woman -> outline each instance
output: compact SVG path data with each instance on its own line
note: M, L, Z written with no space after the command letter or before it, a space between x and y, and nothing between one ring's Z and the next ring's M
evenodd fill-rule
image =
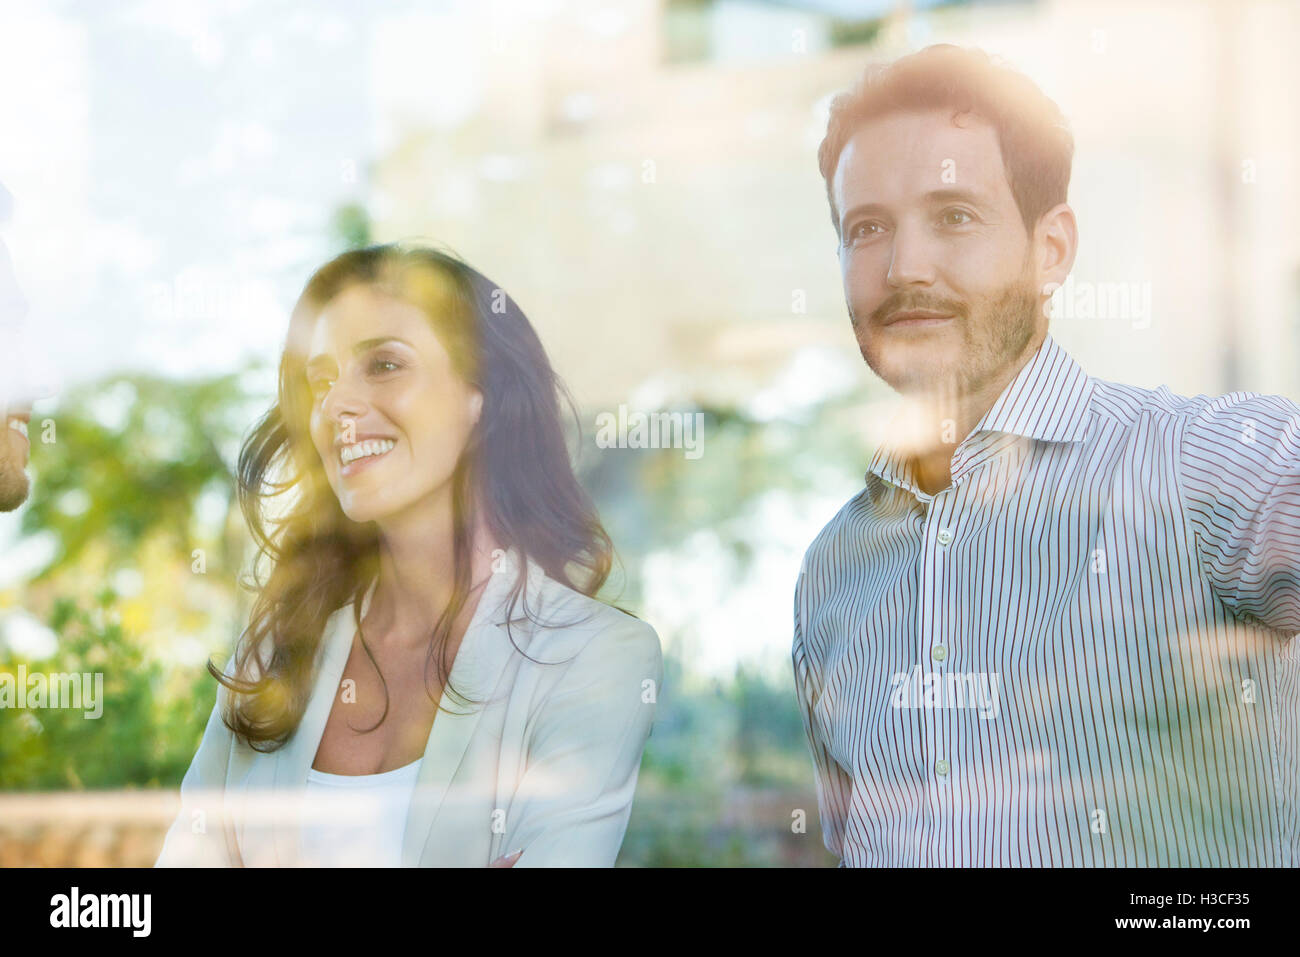
M623 837L663 667L655 630L593 597L611 569L611 544L569 463L559 412L561 386L530 323L505 293L453 256L425 248L380 246L344 253L313 275L293 312L279 375L278 400L247 440L239 461L240 503L257 543L272 562L243 639L219 680L218 700L181 788L182 808L167 836L158 865L613 866Z

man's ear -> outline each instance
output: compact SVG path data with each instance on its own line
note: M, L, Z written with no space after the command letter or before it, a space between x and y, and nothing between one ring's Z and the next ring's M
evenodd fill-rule
M1039 262L1035 264L1040 281L1040 287L1063 285L1073 266L1078 245L1078 228L1074 212L1067 204L1061 203L1043 215L1037 227L1037 232L1041 242Z

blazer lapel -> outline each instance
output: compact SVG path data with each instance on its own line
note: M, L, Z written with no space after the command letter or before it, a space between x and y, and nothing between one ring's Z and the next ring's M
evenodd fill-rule
M515 646L507 632L507 601L516 578L518 553L512 549L502 569L492 575L455 657L450 678L451 685L476 703L467 705L459 701L444 702L451 712L439 711L433 723L406 822L402 854L402 867L418 867L435 821L489 699L494 694ZM530 559L526 584L529 610L535 609L544 572ZM529 621L518 604L509 622L513 624ZM514 631L516 641L529 631L525 628Z
M275 753L274 792L276 796L272 811L274 841L278 867L296 867L299 857L300 824L300 797L307 784L307 775L319 746L351 650L355 629L352 602L334 611L326 625L321 655L311 694L301 722L290 740ZM364 618L377 581L368 588L362 602L361 614Z

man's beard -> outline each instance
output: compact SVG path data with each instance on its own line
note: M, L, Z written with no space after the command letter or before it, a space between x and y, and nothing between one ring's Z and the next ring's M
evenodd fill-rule
M26 500L29 492L30 480L19 462L0 456L0 512L7 512L15 510Z
M914 298L910 296L892 296L873 313L866 329L850 307L850 314L862 356L871 369L900 394L947 397L972 394L997 375L1010 361L1019 356L1034 335L1040 299L1031 279L1023 275L973 307L953 300ZM909 333L897 334L881 329L880 320L895 312L907 309L926 309L951 313L960 339L956 356L941 353L928 340L951 339L951 329L940 330L932 337L917 335L913 340L903 341Z

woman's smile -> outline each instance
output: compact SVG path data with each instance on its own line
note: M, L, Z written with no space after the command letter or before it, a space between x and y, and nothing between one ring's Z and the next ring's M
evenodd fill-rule
M359 442L338 447L340 468L339 475L344 478L350 477L372 466L387 455L397 445L393 439L368 439Z

